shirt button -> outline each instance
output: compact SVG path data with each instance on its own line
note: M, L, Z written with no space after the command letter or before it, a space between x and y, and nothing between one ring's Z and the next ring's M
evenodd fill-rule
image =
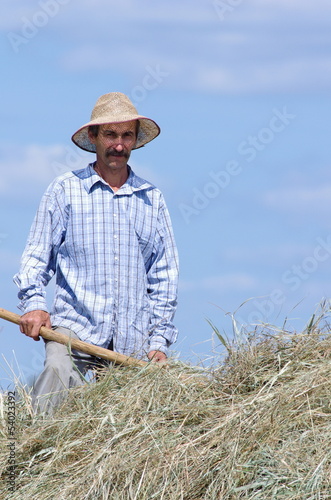
M114 238L117 239L117 235L115 233Z

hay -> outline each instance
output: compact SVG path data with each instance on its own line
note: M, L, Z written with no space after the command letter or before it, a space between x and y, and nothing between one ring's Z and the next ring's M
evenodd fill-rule
M180 362L173 362L168 370L153 370L138 368L114 369L106 372L98 382L72 391L66 404L51 418L31 417L27 395L17 405L17 491L9 497L4 475L8 453L3 446L0 453L0 470L2 474L0 498L45 500L98 499L163 500L238 499L293 499L302 500L331 498L331 404L330 391L331 369L331 342L327 325L324 330L313 326L303 334L295 335L265 327L251 333L243 345L231 345L228 356L217 367L206 369L188 366ZM2 439L6 440L6 416L4 412L1 431Z

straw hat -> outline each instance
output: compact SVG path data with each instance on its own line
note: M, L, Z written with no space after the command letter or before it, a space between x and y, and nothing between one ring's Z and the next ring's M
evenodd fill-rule
M130 100L125 94L118 92L113 92L101 96L97 101L91 115L91 120L75 132L72 137L72 141L79 147L84 150L91 152L96 152L95 145L91 143L88 134L88 127L91 125L99 125L113 123L119 123L134 120L139 120L140 126L136 146L132 149L138 149L158 136L160 132L159 126L152 120L144 116L138 114L136 109Z

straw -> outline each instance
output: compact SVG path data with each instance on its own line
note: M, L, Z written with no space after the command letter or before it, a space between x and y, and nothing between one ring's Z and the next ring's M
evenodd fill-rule
M98 382L71 391L69 399L51 418L37 416L31 422L26 395L17 404L17 490L12 499L32 498L36 500L65 499L137 499L189 500L212 499L286 499L307 500L331 498L331 410L330 391L331 369L331 342L328 323L321 319L301 334L293 334L268 326L257 328L247 334L247 342L239 345L232 343L230 351L213 367L203 368L172 361L168 370L150 370L134 367L107 370ZM4 447L0 452L0 469L4 475L8 451ZM1 498L6 498L6 483L2 480L0 488ZM6 437L6 420L1 434ZM182 383L183 374L190 382Z

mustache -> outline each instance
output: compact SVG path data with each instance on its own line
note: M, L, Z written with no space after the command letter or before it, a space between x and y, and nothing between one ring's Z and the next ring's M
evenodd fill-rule
M105 154L107 158L110 156L122 157L129 158L129 154L127 152L123 151L119 152L113 149L108 149Z

